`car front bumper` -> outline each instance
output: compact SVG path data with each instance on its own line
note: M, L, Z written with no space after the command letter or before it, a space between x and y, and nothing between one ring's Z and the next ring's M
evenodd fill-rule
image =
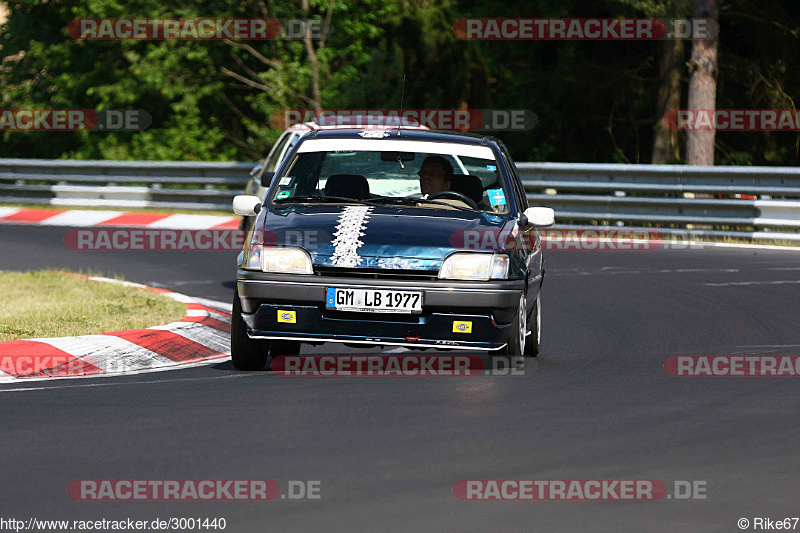
M416 348L491 350L501 348L506 344L524 285L524 280L506 280L485 282L398 280L268 274L240 269L237 273L237 288L242 304L243 316L250 338L294 340L304 342L331 342L380 345L395 345ZM423 292L423 310L421 315L349 312L326 309L326 291L330 287L418 290ZM294 323L278 322L279 312L294 311L296 319ZM471 331L467 333L454 332L455 321L471 323Z

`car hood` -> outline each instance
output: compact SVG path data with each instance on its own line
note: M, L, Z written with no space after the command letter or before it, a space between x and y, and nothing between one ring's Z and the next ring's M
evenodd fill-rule
M513 223L508 218L473 211L447 210L385 206L304 205L300 206L272 206L264 218L264 243L282 246L301 246L309 252L315 266L352 268L370 268L432 270L439 268L444 258L454 251L463 248L463 231L496 232Z

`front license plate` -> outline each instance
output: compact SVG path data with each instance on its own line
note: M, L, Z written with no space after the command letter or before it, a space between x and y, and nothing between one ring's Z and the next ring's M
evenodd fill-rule
M350 311L389 313L422 313L422 291L408 291L384 289L327 288L326 295L326 308L331 309Z

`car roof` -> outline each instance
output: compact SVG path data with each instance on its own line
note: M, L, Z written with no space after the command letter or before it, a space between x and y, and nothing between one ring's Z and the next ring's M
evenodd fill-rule
M410 122L404 118L402 125L391 119L398 117L379 117L389 122L379 123L367 123L370 122L376 122L380 118L372 117L368 118L364 115L341 115L336 117L321 117L321 122L312 121L308 122L295 124L289 127L288 130L303 131L353 129L359 130L368 129L391 129L399 127L406 129L425 130L431 130L428 127L417 123Z
M384 130L387 134L386 139L394 138L406 140L414 140L491 146L500 142L498 138L470 133L437 131L428 129L422 130L418 129L391 127ZM314 130L307 138L315 138L319 139L330 138L348 138L357 139L366 137L373 128L351 128L343 129L336 129Z

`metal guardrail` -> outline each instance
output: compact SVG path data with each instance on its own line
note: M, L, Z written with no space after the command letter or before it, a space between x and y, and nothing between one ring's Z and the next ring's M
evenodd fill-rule
M800 197L800 169L792 167L749 167L715 166L647 165L563 163L517 163L518 168L528 189L544 187L577 191L607 192L621 190L655 193L692 193L774 195Z
M232 197L242 191L254 164L235 162L179 162L0 159L0 203L45 204L67 206L92 206L132 208L151 207L230 211Z
M530 204L554 207L559 227L568 228L590 225L599 229L649 229L656 227L660 233L699 237L734 237L758 240L779 240L800 241L800 169L785 167L744 167L547 163L518 163L518 167ZM749 195L758 199L736 199L735 195Z
M600 229L632 229L657 227L661 232L708 236L730 236L763 239L800 240L800 169L783 167L695 167L691 166L558 163L518 163L518 168L531 204L555 208L557 221L562 228L591 226ZM230 210L232 196L242 192L253 163L42 160L24 159L0 159L0 202L70 206L95 206L125 208L148 207ZM756 200L733 198L736 194L757 196Z

